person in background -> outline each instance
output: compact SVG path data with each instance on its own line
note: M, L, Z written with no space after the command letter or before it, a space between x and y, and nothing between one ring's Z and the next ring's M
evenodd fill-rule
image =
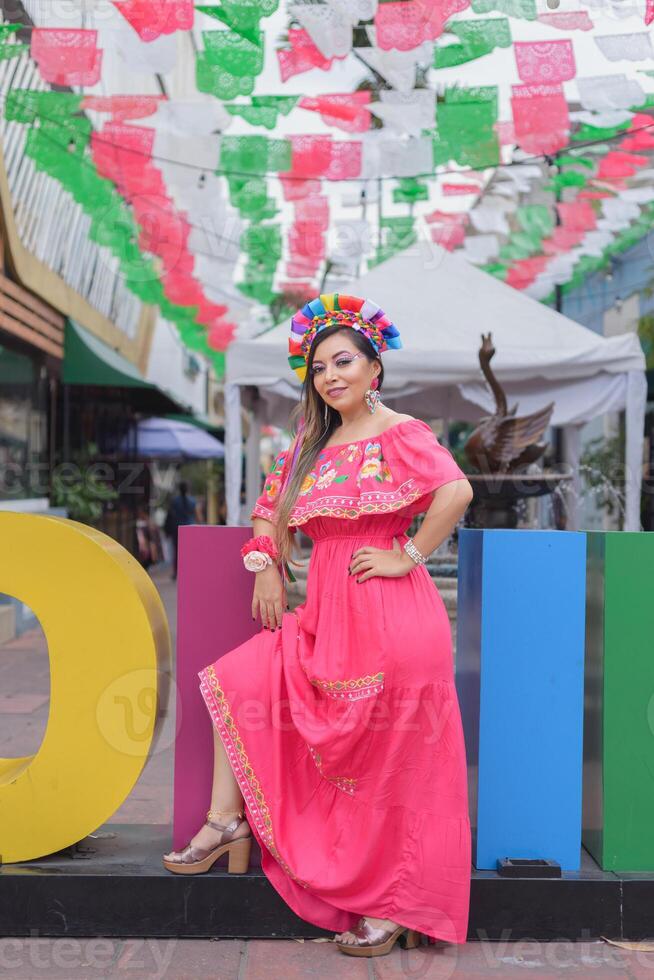
M147 507L140 507L136 523L136 534L139 560L144 568L148 569L162 559L162 552L160 532L155 522L150 515Z
M171 538L173 549L173 568L172 579L176 581L178 565L178 531L180 526L197 523L197 504L195 498L188 493L188 484L184 481L180 481L178 489L178 494L171 500L164 526L165 533Z

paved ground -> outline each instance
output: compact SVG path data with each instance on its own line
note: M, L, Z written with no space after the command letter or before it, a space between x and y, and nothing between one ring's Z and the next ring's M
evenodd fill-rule
M92 980L96 978L125 978L129 980L190 980L212 978L219 980L295 980L299 978L342 978L348 980L405 978L409 980L442 980L486 977L540 980L563 976L654 980L654 950L623 950L601 941L584 943L475 942L437 949L426 946L414 951L395 950L388 956L371 960L356 959L342 955L330 942L283 940L236 941L216 940L172 940L52 939L35 937L27 939L0 938L0 976L20 980ZM44 636L38 628L0 648L0 744L3 757L34 754L43 736L47 722L49 695L49 672ZM127 802L111 817L111 821L170 824L172 801L172 727L175 720L171 718L161 737L159 750L152 754ZM174 637L176 612L176 589L167 568L158 568L151 574L166 606Z
M228 940L165 940L0 939L0 976L20 980L82 980L124 978L128 980L260 980L297 980L301 978L351 980L465 980L479 978L548 980L558 977L593 978L627 978L631 980L651 980L654 969L654 952L628 952L600 943L505 943L468 942L463 946L436 950L426 947L411 951L394 950L390 955L373 959L355 959L339 953L330 942L279 940L238 941Z

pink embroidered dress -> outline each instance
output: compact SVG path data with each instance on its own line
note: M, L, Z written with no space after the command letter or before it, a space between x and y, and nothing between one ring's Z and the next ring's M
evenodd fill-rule
M353 551L365 545L392 549L394 536L403 544L413 515L427 511L437 487L466 477L426 423L413 418L394 424L379 436L323 449L300 491L288 525L301 526L313 542L308 571L306 601L284 614L281 631L263 630L199 672L201 692L243 792L250 826L261 846L263 872L298 916L329 931L352 928L362 914L388 918L437 939L464 944L467 932L471 865L471 847L464 737L453 672L451 629L445 605L425 566L417 565L401 578L374 576L359 584L347 570ZM277 456L251 515L273 520L286 450Z

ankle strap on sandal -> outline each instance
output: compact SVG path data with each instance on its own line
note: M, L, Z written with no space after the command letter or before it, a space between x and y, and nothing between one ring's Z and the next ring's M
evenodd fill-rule
M244 819L244 815L243 811L227 811L213 810L211 809L207 811L207 820L211 821L216 817L220 819L226 814L232 816L232 821L237 818L241 820Z

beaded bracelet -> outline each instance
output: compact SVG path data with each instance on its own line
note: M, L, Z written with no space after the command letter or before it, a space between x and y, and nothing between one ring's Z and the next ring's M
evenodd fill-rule
M418 550L414 543L412 538L408 538L403 547L416 564L426 564L428 559Z

